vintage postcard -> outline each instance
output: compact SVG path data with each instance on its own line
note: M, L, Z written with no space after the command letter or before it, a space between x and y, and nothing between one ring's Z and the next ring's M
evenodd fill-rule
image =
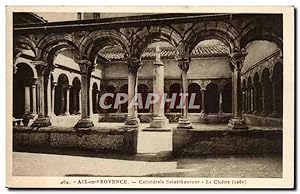
M7 187L12 188L209 188L283 188L294 189L294 94L295 90L294 37L294 7L129 7L7 6L7 57L6 72L7 126L6 130L7 160Z

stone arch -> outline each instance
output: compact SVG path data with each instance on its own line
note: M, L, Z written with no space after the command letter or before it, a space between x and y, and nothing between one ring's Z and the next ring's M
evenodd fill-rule
M33 70L31 66L25 63L18 63L17 66L18 68L16 73L13 77L13 116L16 118L22 118L24 114L32 113L33 108L34 104L31 102L33 101L32 90L31 86L35 84L36 79L34 78L34 74Z
M37 46L35 42L28 37L24 36L18 36L13 39L14 45L14 58L15 56L16 55L18 51L16 50L20 49L20 50L24 49L28 49L32 50L35 56L37 56Z
M232 84L233 83L229 82L225 84L223 88L222 95L222 108L225 113L231 113L232 111Z
M70 91L70 114L79 114L80 112L81 100L80 98L81 82L79 77L74 77L72 83L72 85Z
M62 70L64 69L55 68L52 73L53 77L53 82L58 83L59 77L59 76L63 74L67 77L68 83L68 85L72 85L71 81L74 79L70 72L68 71ZM82 79L80 78L79 78L80 80Z
M198 43L204 40L211 39L215 39L219 40L229 47L230 51L233 51L234 49L238 49L240 48L238 40L239 35L239 31L231 24L223 21L210 21L206 22L203 22L195 25L186 33L184 37L185 43L185 49L183 50L190 52L196 47Z
M272 113L272 105L273 101L272 96L273 93L272 88L272 83L270 77L269 69L267 68L265 68L262 73L263 93L262 91L263 104L262 109L264 117L265 116L270 115L268 114Z
M213 83L209 83L206 87L205 101L205 109L207 113L218 113L219 109L219 88L217 84Z
M84 37L80 44L80 55L88 59L93 62L95 62L97 58L97 55L98 51L107 46L118 46L122 48L125 52L126 53L128 53L128 48L129 42L126 36L120 32L116 30L111 30L109 31L94 31L90 33Z
M15 64L16 68L16 71L18 71L18 67L20 67L22 65L26 65L30 67L32 71L33 75L33 78L37 79L38 78L37 71L34 65L29 62L31 61L25 60L22 58L17 58L15 62L16 66Z
M168 26L149 26L151 27L146 27L140 30L134 35L134 39L131 45L130 50L130 54L136 57L140 58L142 54L149 44L160 41L168 42L170 44L175 48L177 47L182 40L182 38L180 34L178 34L178 32L172 28Z
M247 44L253 41L258 40L266 40L272 42L274 42L281 50L281 52L283 48L282 33L282 27L278 27L274 26L274 22L273 21L271 25L264 22L259 21L255 20L256 21L249 22L243 29L241 34L240 45L241 43L241 48L246 48Z
M191 99L191 94L195 93L194 94L195 96L194 100L193 105L199 106L199 109L191 109L189 106L189 113L200 113L201 111L201 106L202 98L200 89L201 89L200 85L196 83L192 83L188 85L189 100L189 104Z
M60 74L58 78L57 85L55 88L55 102L54 111L55 115L64 115L66 114L67 106L67 101L66 103L67 97L67 91L66 93L67 87L69 87L70 86L68 77L67 75L62 73L63 74Z
M47 62L52 65L56 56L62 51L68 49L73 50L79 54L79 42L77 39L77 37L71 34L57 34L51 33L42 38L37 45L38 49L37 57L36 55L37 60L42 60Z

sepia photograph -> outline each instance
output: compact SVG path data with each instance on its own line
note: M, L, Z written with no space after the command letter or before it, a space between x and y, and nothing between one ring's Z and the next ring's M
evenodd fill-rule
M12 188L161 188L294 188L294 14L294 7L210 7L192 7L188 8L172 7L85 7L51 6L35 7L7 6L7 62L6 66L7 158L7 187Z

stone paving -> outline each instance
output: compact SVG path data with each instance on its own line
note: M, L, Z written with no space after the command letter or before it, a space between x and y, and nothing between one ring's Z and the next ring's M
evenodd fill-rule
M14 152L13 155L13 175L16 176L140 176L163 177L209 177L248 178L267 178L282 177L282 160L279 155L251 156L252 155L242 156L229 156L185 158L178 158L170 161L160 162L154 162L140 161L125 159L117 159L93 157L64 155L34 153Z

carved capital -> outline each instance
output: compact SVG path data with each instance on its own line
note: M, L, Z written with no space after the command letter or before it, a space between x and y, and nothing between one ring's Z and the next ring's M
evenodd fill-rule
M94 72L95 67L92 63L91 61L87 60L78 60L75 62L79 65L80 69L80 73L83 74L88 75L92 73L93 70Z
M141 62L138 58L134 57L130 57L127 59L128 71L132 73L137 73L140 68L142 63Z
M35 67L37 70L38 75L45 75L48 69L49 68L47 63L43 61L33 61L31 62L34 66L35 64Z
M230 54L231 62L231 63L235 70L241 70L243 66L245 58L247 54L248 53L244 50L239 51L235 52L234 52Z
M187 72L189 68L190 58L189 53L185 51L181 52L175 56L175 59L178 63L179 68L183 71Z

